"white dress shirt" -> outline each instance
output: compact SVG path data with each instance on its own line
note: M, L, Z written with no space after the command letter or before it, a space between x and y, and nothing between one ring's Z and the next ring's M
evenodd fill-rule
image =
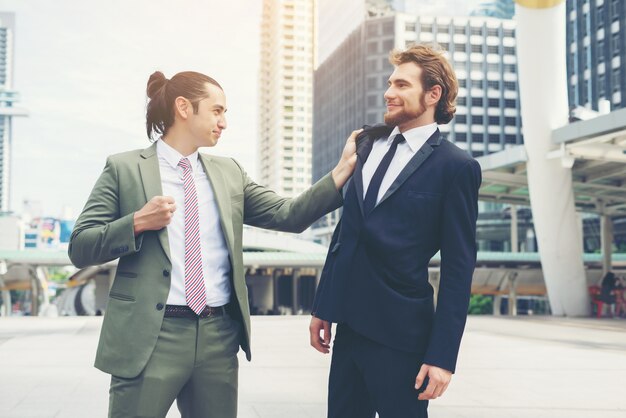
M213 190L196 151L187 157L191 165L197 194L202 261L202 268L206 291L207 305L216 307L227 304L230 300L231 291L229 278L231 269L227 247L220 224L220 217ZM172 265L171 278L171 285L167 303L173 305L187 305L185 294L184 269L184 258L185 252L184 241L184 200L183 169L178 164L183 155L162 140L157 141L157 151L163 194L174 198L176 208L171 221L167 228Z
M381 183L378 195L376 201L377 204L410 160L437 129L437 124L435 123L408 130L402 134L406 140L405 142L398 144L396 151L388 169ZM388 138L382 138L375 141L367 160L362 169L363 191L363 198L365 198L369 185L374 174L382 159L389 149L396 135L400 133L399 128L395 127Z

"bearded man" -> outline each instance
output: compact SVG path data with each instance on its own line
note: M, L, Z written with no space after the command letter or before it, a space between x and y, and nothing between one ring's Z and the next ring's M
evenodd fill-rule
M316 295L310 329L311 346L323 353L330 352L331 324L337 323L329 381L328 418L373 418L377 411L380 418L426 418L428 402L441 396L446 390L453 374L466 319L476 255L475 239L478 191L481 181L481 167L470 155L442 137L437 124L447 124L454 116L458 84L453 69L440 51L425 45L415 45L404 51L391 51L390 60L394 67L385 96L387 107L385 125L364 131L357 145L357 163L353 177L345 195L342 219L336 228ZM433 288L428 280L429 261L439 251L441 255L440 274L436 308Z

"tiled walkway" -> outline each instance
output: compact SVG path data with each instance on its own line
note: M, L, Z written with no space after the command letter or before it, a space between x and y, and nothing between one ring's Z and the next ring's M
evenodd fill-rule
M626 321L527 317L519 318L470 317L456 374L445 396L431 403L430 414L432 418L622 418L626 416ZM101 318L74 317L70 318L0 318L0 418L77 418L106 417L109 377L92 367ZM326 382L329 357L317 353L308 346L308 317L253 317L253 360L250 364L241 357L239 418L323 418L325 414ZM167 417L179 417L174 406Z

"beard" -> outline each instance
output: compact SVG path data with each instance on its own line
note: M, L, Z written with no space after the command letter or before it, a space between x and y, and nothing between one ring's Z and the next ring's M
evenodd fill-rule
M384 115L384 121L386 125L391 126L398 126L418 118L426 111L422 108L418 109L418 110L410 112L411 111L402 110L394 114L387 112Z
M388 112L384 113L384 121L386 125L391 126L398 126L410 121L414 120L420 117L425 113L426 109L425 97L425 93L421 93L419 101L420 105L416 110L409 111L404 108L399 111L393 115Z

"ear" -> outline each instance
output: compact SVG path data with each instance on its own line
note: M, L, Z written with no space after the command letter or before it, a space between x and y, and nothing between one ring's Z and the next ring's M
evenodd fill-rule
M439 85L434 85L426 94L426 101L427 105L436 105L439 101L441 99L442 93L442 87Z
M175 110L175 114L184 120L188 119L189 111L191 108L191 104L188 99L185 98L185 97L179 96L175 99L174 104Z

